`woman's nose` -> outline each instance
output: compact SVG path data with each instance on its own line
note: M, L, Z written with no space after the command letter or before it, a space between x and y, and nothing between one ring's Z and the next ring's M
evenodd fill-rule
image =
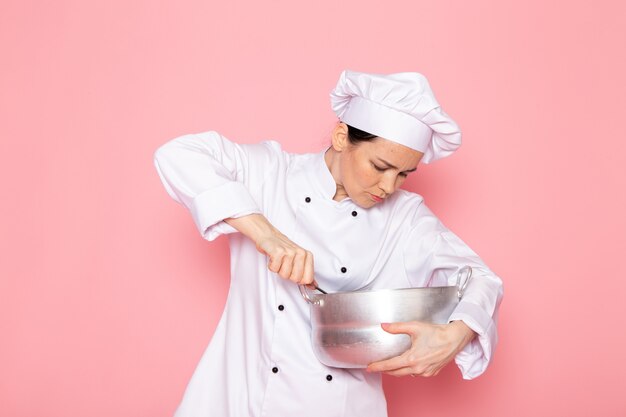
M379 183L379 188L382 190L388 195L392 194L395 190L395 178L389 175L384 175Z

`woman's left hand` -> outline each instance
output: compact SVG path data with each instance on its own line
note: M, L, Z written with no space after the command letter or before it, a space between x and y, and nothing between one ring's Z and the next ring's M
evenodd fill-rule
M411 337L411 348L399 356L370 364L367 368L367 372L384 372L392 376L420 375L425 377L436 376L443 367L449 363L477 334L459 319L448 324L432 324L415 321L411 322L385 323L381 324L382 329L393 334L405 333Z

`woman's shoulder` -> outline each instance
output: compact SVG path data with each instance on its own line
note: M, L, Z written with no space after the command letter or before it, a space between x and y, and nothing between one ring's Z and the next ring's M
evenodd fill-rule
M424 198L419 194L403 189L398 189L389 197L388 202L394 212L400 211L405 212L408 214L413 213L424 205Z
M395 216L400 216L403 220L405 227L412 229L418 227L427 227L440 228L441 222L433 212L429 208L426 204L423 196L417 193L402 189L395 192L390 199L389 203L392 203L392 209Z
M207 142L215 143L215 147L220 151L224 153L235 152L244 156L251 162L263 165L268 164L275 164L281 162L288 162L293 158L293 154L285 150L280 142L272 139L258 139L244 140L240 139L234 140L220 131L216 130L208 130L203 132L187 134L176 139L197 140L203 142Z

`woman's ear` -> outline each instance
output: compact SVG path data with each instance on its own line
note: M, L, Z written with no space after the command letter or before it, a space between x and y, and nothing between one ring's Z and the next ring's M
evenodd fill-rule
M339 152L341 152L347 148L350 144L348 136L348 128L346 124L342 122L338 122L337 127L336 125L331 134L331 138L332 144L333 149Z

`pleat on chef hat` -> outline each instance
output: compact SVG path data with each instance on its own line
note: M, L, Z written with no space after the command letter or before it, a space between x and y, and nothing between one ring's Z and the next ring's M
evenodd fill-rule
M342 122L361 130L398 143L424 153L421 162L427 163L451 155L461 144L461 133L458 125L441 109L424 75L414 72L407 72L391 74L371 74L347 70L343 70L336 87L330 94L332 108Z

